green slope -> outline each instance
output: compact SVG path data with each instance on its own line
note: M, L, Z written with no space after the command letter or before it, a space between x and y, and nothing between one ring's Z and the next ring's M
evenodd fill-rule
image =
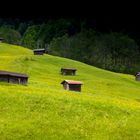
M29 81L28 86L17 85L0 82L0 139L5 140L14 140L19 139L34 140L59 139L70 140L77 139L98 140L102 139L109 140L107 139L116 140L128 140L132 139L139 140L140 138L140 82L135 81L134 76L130 75L115 73L107 71L72 60L48 55L38 56L34 56L31 50L18 46L0 43L0 70L10 70L8 71L27 73L29 76ZM65 79L76 80L84 82L81 93L77 92L64 90L60 83ZM64 76L60 75L60 67L74 67L78 69L76 76Z

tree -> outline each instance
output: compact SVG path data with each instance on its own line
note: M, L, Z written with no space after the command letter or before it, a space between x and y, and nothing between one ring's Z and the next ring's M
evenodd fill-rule
M34 26L29 26L23 36L22 41L22 45L23 45L29 48L33 49L37 47L37 34L40 28L40 26L38 25L32 25Z
M13 44L18 44L18 46L21 42L21 36L19 32L15 30L10 28L10 27L9 27L4 26L0 27L0 36L3 37L5 42Z

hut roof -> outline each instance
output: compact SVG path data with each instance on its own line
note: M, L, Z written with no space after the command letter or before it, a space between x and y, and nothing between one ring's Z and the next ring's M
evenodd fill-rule
M71 70L76 70L78 69L72 68L62 68L60 69Z
M45 51L45 49L43 48L39 48L41 49L34 49L34 51Z
M0 69L0 75L7 75L12 76L21 77L28 78L28 75L21 73L10 72L6 71L1 71Z
M81 84L80 85L84 84L80 81L69 80L65 80L60 83L62 84L66 83L65 82L69 84L79 84L77 85Z

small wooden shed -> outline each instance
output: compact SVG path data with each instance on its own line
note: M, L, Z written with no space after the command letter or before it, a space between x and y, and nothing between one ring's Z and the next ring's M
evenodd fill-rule
M0 37L0 41L1 43L4 39L5 38Z
M80 81L66 80L62 81L61 84L63 84L64 89L67 90L76 91L81 92L81 85L84 84Z
M137 72L135 75L135 79L136 81L140 81L140 72Z
M35 56L36 55L42 55L47 52L46 51L43 47L42 49L34 49L33 51Z
M0 81L3 82L11 83L18 84L27 85L28 80L28 76L25 74L12 72L4 71L0 71Z
M61 68L61 74L64 75L76 75L76 73L77 69L73 68Z

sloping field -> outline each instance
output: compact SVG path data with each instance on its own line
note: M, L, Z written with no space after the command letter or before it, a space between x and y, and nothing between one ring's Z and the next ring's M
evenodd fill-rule
M80 62L46 54L42 56L34 56L31 50L18 46L0 43L0 70L6 70L8 71L25 73L29 75L28 86L18 85L0 82L0 140L73 140L140 140L140 82L135 81L135 76L130 75L115 73L84 64ZM64 79L83 81L82 92L67 91L63 89L62 85L60 84ZM73 67L77 69L76 76L64 76L60 75L60 71L61 67Z

